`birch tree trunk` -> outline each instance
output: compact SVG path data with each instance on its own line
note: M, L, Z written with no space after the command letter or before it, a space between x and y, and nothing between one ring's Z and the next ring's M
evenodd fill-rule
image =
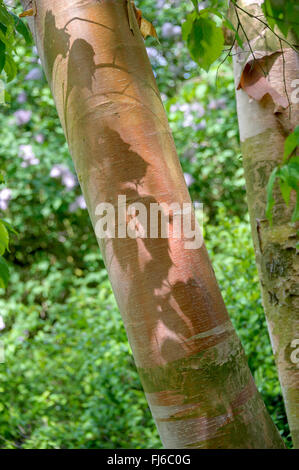
M243 350L227 314L205 247L189 250L184 247L184 240L170 237L135 239L126 238L98 239L133 352L138 371L164 446L170 448L275 448L284 447L281 438L267 412L251 376ZM190 200L164 110L135 16L130 27L126 0L37 0L37 16L31 20L31 26L64 130L93 225L98 223L97 210L98 204L108 202L117 207L118 195L126 196L128 203L142 203L148 208L151 203L189 203Z
M276 202L273 212L273 223L272 227L266 217L267 194L266 189L272 170L282 163L285 139L294 129L298 121L299 113L298 100L294 99L294 87L298 82L298 54L285 42L280 40L259 20L266 22L259 4L263 2L256 0L243 0L237 4L255 16L259 15L260 20L253 18L231 5L231 17L236 27L241 22L239 33L244 42L245 52L236 46L234 50L234 60L239 127L246 181L247 194L256 258L260 281L264 308L277 365L290 428L295 447L299 447L299 365L297 360L299 341L299 260L296 248L298 224L290 223L295 200L287 207L277 187L275 196Z

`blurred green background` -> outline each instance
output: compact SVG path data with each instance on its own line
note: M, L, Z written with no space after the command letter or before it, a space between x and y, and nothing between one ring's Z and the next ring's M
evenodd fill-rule
M12 101L0 109L0 166L5 175L6 184L0 186L0 213L19 233L11 238L11 251L7 258L11 276L8 289L0 289L0 339L5 349L5 362L0 365L0 447L8 448L160 448L161 444L142 391L124 329L91 226L50 92L46 83L35 48L28 47L20 40L17 50L18 76L8 86ZM145 16L156 25L161 45L148 38L146 44L173 132L185 177L193 200L204 203L206 242L227 307L247 353L250 367L267 406L286 442L290 447L290 437L261 301L246 204L245 184L239 147L232 67L230 61L220 67L216 80L217 63L208 74L200 71L190 58L181 38L180 26L188 8L187 3L176 0L141 0L138 4Z

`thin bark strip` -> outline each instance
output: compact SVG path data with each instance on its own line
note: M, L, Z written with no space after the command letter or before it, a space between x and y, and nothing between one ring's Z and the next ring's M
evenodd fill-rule
M184 241L170 237L151 239L116 238L99 242L118 304L123 318L138 370L164 445L169 448L275 448L284 447L282 441L253 382L243 350L227 314L205 247L195 250L184 249ZM116 206L118 195L125 195L128 202L141 202L148 208L151 203L184 203L190 200L165 113L136 19L133 24L134 34L130 31L126 0L38 0L37 14L31 23L37 45L67 138L93 225L97 223L96 208L100 202L109 202Z
M276 203L273 214L273 226L270 226L265 214L267 201L266 188L272 170L282 163L285 139L294 129L298 121L299 113L298 100L291 99L294 94L294 86L298 81L298 55L285 42L281 41L259 21L252 18L231 6L231 17L236 26L238 22L237 12L247 35L239 27L240 34L244 41L246 53L237 46L234 51L234 58L236 85L237 106L250 216L257 263L261 285L264 308L279 375L294 446L299 448L299 363L294 358L295 347L299 345L299 257L296 248L298 225L290 223L295 201L287 208L278 187L276 193ZM246 0L237 3L244 9L266 21L257 2ZM248 51L246 36L250 41L252 52ZM245 85L240 87L240 77ZM252 65L248 71L248 62Z

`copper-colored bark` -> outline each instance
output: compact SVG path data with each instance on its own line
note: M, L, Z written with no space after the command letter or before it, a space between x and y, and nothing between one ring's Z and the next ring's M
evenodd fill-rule
M184 241L170 238L142 239L119 238L103 241L99 240L114 292L123 318L138 370L165 447L282 447L282 442L253 383L242 349L230 322L205 247L194 250L185 250ZM101 201L116 204L119 195L126 195L128 202L140 201L147 207L154 202L170 204L176 202L181 204L190 200L164 110L136 19L134 18L134 32L130 30L126 0L68 0L39 0L36 16L32 22L35 38L65 132L93 225L97 223L96 208Z

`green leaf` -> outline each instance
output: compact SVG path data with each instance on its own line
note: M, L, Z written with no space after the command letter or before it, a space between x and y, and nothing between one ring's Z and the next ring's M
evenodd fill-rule
M191 29L187 38L187 43L192 59L200 65L204 70L208 71L212 63L221 55L224 44L224 38L222 30L214 21L208 18L200 16L194 20Z
M4 259L0 256L0 286L1 288L5 288L7 286L9 277L9 269L7 264Z
M5 63L5 52L6 48L4 43L0 40L0 73L1 73L4 67Z
M5 45L6 46L10 48L11 44L11 42L10 38L7 34L7 28L5 27L0 23L0 39Z
M272 9L271 2L270 0L264 0L264 4L263 2L262 7L263 12L267 19L269 25L271 29L273 29L275 25L274 14Z
M191 0L193 4L195 9L196 9L197 12L198 10L198 0Z
M293 152L299 144L299 126L297 126L292 134L289 135L285 141L284 149L284 153L283 162L285 163L288 158Z
M16 235L19 235L19 233L15 230L11 224L4 220L2 220L0 221L4 224L8 231Z
M235 34L235 38L240 48L241 47L243 50L243 42L237 30L228 18L225 18L223 21L223 25L227 27L227 28L232 30Z
M4 69L8 78L9 75L9 77L13 75L13 70L15 70L15 72L14 77L16 74L16 67L13 60L11 56L11 54L14 48L15 43L14 42L15 37L14 35L14 31L13 27L9 27L5 28L5 32L1 27L2 26L0 23L0 42L4 44L5 48L4 55L4 57L2 57L2 64L5 58L5 61L2 70ZM2 51L3 53L3 49L2 47ZM13 64L10 63L13 62Z
M292 191L292 187L291 187L284 181L280 181L280 189L284 200L287 206L289 205L291 192Z
M297 192L296 206L295 207L292 217L292 222L297 222L299 219L299 192Z
M273 29L277 25L280 30L286 37L291 27L295 32L298 28L299 16L299 5L297 0L290 0L286 1L278 0L265 0L262 6L263 11L267 19L269 26Z
M199 14L203 14L204 12L211 13L215 15L221 19L223 18L223 14L220 12L222 11L220 11L215 8L207 8L203 10L201 10Z
M282 167L281 167L279 176L292 188L297 191L298 191L299 187L299 155L298 157L294 157L290 159L288 163Z
M188 37L191 31L193 26L193 22L194 22L196 17L196 13L194 12L192 13L187 15L186 20L182 25L182 37L184 41L188 41Z
M9 250L9 237L8 232L3 222L0 219L0 256L2 256L6 250Z
M6 26L8 26L12 24L13 22L13 20L11 16L8 12L5 6L4 5L0 5L0 23L1 23Z
M4 69L6 73L8 82L12 81L15 77L17 73L17 68L15 63L12 57L7 53L6 52L5 58L5 62Z
M12 17L13 18L16 31L23 36L25 40L28 45L32 44L32 36L27 24L24 23L21 18L18 17L18 16L11 12L9 12Z
M266 212L266 216L270 222L271 225L273 216L272 215L272 211L275 201L274 202L273 191L274 185L279 171L279 167L276 167L272 172L269 179L267 187L267 201Z
M5 101L4 105L6 106L11 103L11 95L6 89L5 92L5 98L4 96Z

